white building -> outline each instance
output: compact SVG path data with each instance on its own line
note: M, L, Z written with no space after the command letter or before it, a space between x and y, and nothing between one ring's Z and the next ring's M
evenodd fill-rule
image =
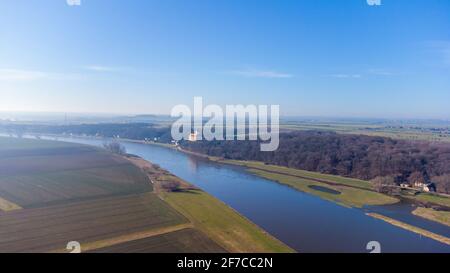
M194 133L190 133L188 137L188 141L192 141L193 142L197 141L197 137L198 133L196 130Z

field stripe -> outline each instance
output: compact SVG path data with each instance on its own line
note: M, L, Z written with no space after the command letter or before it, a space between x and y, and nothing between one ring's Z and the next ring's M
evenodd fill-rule
M421 235L440 242L445 244L450 245L450 238L425 230L421 228L410 225L396 220L376 213L366 213L366 215L373 217L380 220L384 221L393 225L407 230Z
M189 228L193 228L192 222L183 224L167 227L138 232L124 235L107 239L92 242L81 244L81 251L83 252L95 250L127 242L146 238L164 234L184 229ZM69 252L65 249L57 249L59 250L49 251L52 253L65 253Z
M7 200L0 197L0 210L3 211L7 212L10 211L23 209L20 206Z

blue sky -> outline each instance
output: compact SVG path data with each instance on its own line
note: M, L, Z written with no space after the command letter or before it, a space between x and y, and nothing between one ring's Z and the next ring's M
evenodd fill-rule
M365 0L204 0L162 1L81 0L81 6L68 6L65 0L1 0L0 5L0 111L31 111L129 113L145 113L168 114L173 106L180 103L192 105L194 96L202 96L205 103L223 104L279 104L283 115L358 117L421 118L450 118L450 0L381 0L382 6L369 6Z

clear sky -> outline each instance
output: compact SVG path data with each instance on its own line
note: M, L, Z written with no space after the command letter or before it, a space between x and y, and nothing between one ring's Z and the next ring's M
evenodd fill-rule
M223 104L279 104L283 115L412 118L450 118L450 0L381 0L381 6L369 6L365 0L179 0L134 0L81 0L81 6L69 6L65 0L0 0L0 111L34 111L168 114L173 106L180 103L192 105L194 96L203 96L205 103Z

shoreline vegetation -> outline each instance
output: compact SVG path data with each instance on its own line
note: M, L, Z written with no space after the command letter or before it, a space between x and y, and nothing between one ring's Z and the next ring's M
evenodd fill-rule
M188 219L189 219L193 226L203 232L214 241L228 251L241 253L250 252L270 253L281 252L295 252L295 251L277 239L221 201L161 168L139 157L133 157L128 159L146 172L154 186L154 192L164 201ZM167 185L171 185L172 189L167 190Z
M120 139L123 141L153 145L176 150L190 155L203 158L217 163L241 166L246 168L250 172L278 183L293 187L297 190L311 194L332 202L348 207L355 207L360 208L366 205L381 205L394 204L401 201L400 199L383 194L374 191L370 182L362 180L301 170L273 165L268 165L262 162L248 161L229 160L186 150L172 144L149 141L126 139ZM436 204L441 206L450 207L450 198L447 198L423 193L415 196L409 195L401 195L400 197L417 203L420 205ZM442 213L431 208L426 208L426 214L424 210L415 210L414 215L429 220L444 224L448 226L448 218L442 218ZM317 186L340 192L340 194L327 193L326 191L316 190L312 186ZM59 135L49 135L53 137L62 137ZM86 138L96 138L94 137L83 137Z
M421 228L416 227L405 223L377 213L366 213L366 215L370 216L377 219L381 220L393 225L410 231L421 235L427 237L445 244L450 245L450 238L437 234L434 233Z
M450 227L450 212L448 211L437 211L433 209L429 208L418 207L413 212L412 210L412 214L426 219L440 223Z
M361 180L300 170L284 167L272 165L267 165L261 162L229 160L209 157L209 159L216 162L245 167L250 172L256 175L291 187L297 190L308 193L339 204L344 206L361 208L366 205L385 205L397 203L399 199L374 191L370 182ZM337 194L329 192L323 191L310 186L322 187L341 193Z
M290 186L300 191L312 194L322 198L345 206L361 208L367 205L385 205L394 204L401 201L400 199L404 199L419 204L416 210L412 212L413 215L424 218L431 221L450 226L450 211L439 211L431 208L435 206L450 207L450 198L423 193L414 196L403 194L397 197L375 192L370 182L356 179L336 176L271 165L267 165L261 162L255 162L228 160L213 158L214 162L243 166L250 172L261 177L286 185ZM337 195L325 191L315 190L310 186L318 186L341 192L342 193Z

